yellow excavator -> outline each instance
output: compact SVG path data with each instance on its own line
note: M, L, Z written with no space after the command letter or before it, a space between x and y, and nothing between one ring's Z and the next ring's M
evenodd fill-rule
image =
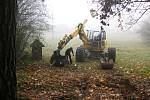
M82 45L76 49L76 62L82 62L86 60L84 59L91 58L96 58L100 59L100 63L102 68L106 69L110 69L113 68L115 62L116 54L116 49L114 48L107 48L107 44L106 33L103 28L102 26L100 31L87 30L87 32L85 32L84 27L85 23L86 25L87 20L86 20L82 23L78 24L77 28L68 36L66 33L62 40L60 40L58 44L58 49L53 53L57 54L56 51L59 52L65 47L70 40L79 35L79 38L82 40L83 44L84 45ZM57 62L62 63L60 59L65 59L65 57L59 56L55 57L53 54L53 56ZM54 60L50 62L52 63ZM58 59L60 60L57 60Z

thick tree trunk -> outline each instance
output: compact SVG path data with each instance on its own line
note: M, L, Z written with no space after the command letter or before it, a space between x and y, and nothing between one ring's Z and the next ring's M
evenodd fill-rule
M16 24L15 16L16 14L16 0L0 0L0 99L3 100L15 100L16 98L16 66L15 43Z

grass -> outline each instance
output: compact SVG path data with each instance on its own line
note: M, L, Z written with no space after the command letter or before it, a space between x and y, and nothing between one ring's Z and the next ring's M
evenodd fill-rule
M125 48L126 47L119 47L118 45L117 52L117 64L118 68L119 68L123 71L127 73L134 74L149 78L150 74L150 48L148 47L142 46L144 45L138 44L140 45L134 45L130 46L129 44L129 46Z
M122 71L126 73L140 75L140 76L149 77L150 75L150 47L146 47L142 42L138 41L133 41L129 42L125 41L124 42L118 41L112 41L114 42L110 42L109 46L111 47L115 47L117 50L116 62L117 68L118 68ZM53 45L50 46L52 47L44 47L43 50L43 60L41 61L35 62L37 61L32 60L30 55L32 54L30 52L29 55L22 60L22 62L24 65L33 64L49 64L50 57L55 49L52 49ZM62 56L63 55L66 48L71 46L74 47L74 53L76 48L78 43L79 45L81 44L79 43L74 42L77 41L76 39L74 40L72 40L62 52ZM85 66L87 66L86 61L84 64L83 62L81 69L86 69ZM75 61L75 57L73 57L73 62L76 63ZM90 66L89 69L93 70ZM55 43L55 47L56 45L58 43ZM29 51L31 52L31 50L27 50Z

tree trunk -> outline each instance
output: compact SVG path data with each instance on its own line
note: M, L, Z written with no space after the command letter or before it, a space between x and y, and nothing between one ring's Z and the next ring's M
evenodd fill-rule
M16 61L15 44L15 40L16 26L16 22L15 18L16 14L16 0L0 0L0 99L3 100L15 100L16 98Z

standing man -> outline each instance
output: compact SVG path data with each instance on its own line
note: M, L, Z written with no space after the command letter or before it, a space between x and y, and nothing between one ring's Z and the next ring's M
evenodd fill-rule
M73 57L74 55L73 48L71 47L67 49L65 53L65 56L68 61L70 61L71 65L72 63L71 52L72 52Z

